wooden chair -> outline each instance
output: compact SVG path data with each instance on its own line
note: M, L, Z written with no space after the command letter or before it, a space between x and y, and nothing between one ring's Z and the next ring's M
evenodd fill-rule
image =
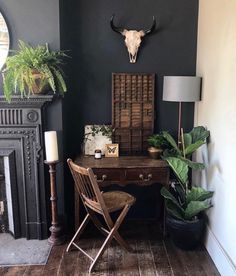
M121 191L115 191L102 193L100 190L96 179L91 168L84 168L77 165L69 158L67 161L71 171L73 177L75 182L75 186L79 194L87 213L85 218L79 227L69 244L66 251L68 252L71 246L73 245L90 259L92 262L89 269L90 274L99 258L104 252L106 247L113 238L124 248L132 253L132 250L129 245L125 242L118 232L118 230L126 215L130 207L134 204L136 199L129 194ZM76 238L78 238L85 228L90 219L94 224L101 232L107 236L103 244L94 259L88 254L74 242ZM121 211L117 219L113 224L110 214L115 211ZM98 214L102 215L106 224L107 229L104 227L97 217L97 213Z

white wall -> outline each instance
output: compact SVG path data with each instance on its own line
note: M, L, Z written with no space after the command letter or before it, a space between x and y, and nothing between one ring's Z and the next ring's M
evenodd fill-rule
M196 104L195 111L195 125L204 125L210 130L211 134L210 143L207 151L204 147L198 155L198 159L208 162L205 174L199 175L194 178L196 183L201 176L201 184L211 190L215 191L213 202L214 206L208 213L210 221L206 241L206 246L220 273L227 276L236 275L236 0L199 0L199 12L198 46L197 57L197 75L203 76L203 86L202 101Z

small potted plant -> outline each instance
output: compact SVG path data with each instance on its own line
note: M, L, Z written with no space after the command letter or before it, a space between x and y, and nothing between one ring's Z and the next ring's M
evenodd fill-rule
M168 142L164 137L162 133L158 134L154 134L149 137L147 141L148 141L149 146L148 151L149 156L154 159L160 159L162 153L165 148L166 150L169 146L169 144Z
M10 102L13 94L19 94L23 97L28 97L33 94L43 93L47 90L51 89L54 93L58 92L63 93L67 91L66 84L64 80L62 68L61 68L63 60L67 55L62 51L50 51L48 45L40 45L33 47L20 40L19 42L19 50L13 51L13 55L7 58L5 68L3 72L3 90L7 101Z
M204 189L200 187L194 187L189 185L189 169L204 169L204 164L191 161L191 154L206 142L206 138L209 136L209 132L203 127L195 127L190 133L182 134L182 146L180 150L172 136L168 132L163 132L164 137L169 141L173 148L167 150L163 153L164 157L163 157L168 163L176 177L176 180L172 182L170 189L163 187L160 192L165 199L165 204L167 212L166 222L168 231L175 245L182 249L188 250L193 249L198 246L201 241L205 224L203 212L212 206L209 200L213 195L213 192Z

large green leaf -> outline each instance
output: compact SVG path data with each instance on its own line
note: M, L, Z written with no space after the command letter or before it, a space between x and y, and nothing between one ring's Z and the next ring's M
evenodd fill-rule
M191 132L188 133L192 136L192 143L196 143L199 140L205 141L205 140L210 134L210 132L206 130L207 129L202 126L197 126L199 127L194 127Z
M179 181L185 186L188 180L188 166L185 162L178 158L174 157L168 157L164 159L168 162L168 163L174 172Z
M177 208L181 209L181 207L178 201L170 192L171 191L166 190L168 189L164 187L162 187L161 192L161 194L164 198L169 200L173 202L174 206L175 204Z
M197 141L193 144L191 144L187 147L185 149L185 154L186 156L190 155L194 152L201 146L206 143L202 140L199 140Z
M181 202L181 206L182 206L186 204L186 199L185 190L183 186L179 184L175 184L174 190L176 191L178 197L180 202Z
M162 132L164 137L169 143L177 152L180 156L181 154L181 152L173 137L166 131L164 131Z
M191 134L188 133L184 133L183 137L184 135L184 142L185 148L192 144L192 138Z
M200 187L192 187L192 189L188 192L186 196L187 200L187 203L190 203L192 201L203 201L212 197L213 196L213 192L211 191L207 191L204 189Z
M163 153L163 156L164 158L169 157L178 157L181 155L173 148L171 149L165 149Z
M181 220L184 220L184 213L179 210L175 204L173 204L173 202L169 200L167 200L165 201L167 212L174 217Z
M180 157L179 158L183 161L191 168L197 170L201 170L205 168L205 165L202 163L194 162L186 158Z
M209 203L201 201L191 201L187 206L187 208L185 210L185 218L186 220L190 220L195 216L199 214L201 212L210 208L212 206Z

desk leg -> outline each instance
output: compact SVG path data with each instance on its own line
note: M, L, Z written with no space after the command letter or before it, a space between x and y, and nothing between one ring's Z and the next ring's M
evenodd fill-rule
M166 231L166 214L165 203L164 201L163 208L163 238L165 238L167 234Z
M75 188L75 205L74 210L75 214L74 218L75 224L74 222L75 226L75 231L79 228L80 222L80 198L78 193Z

